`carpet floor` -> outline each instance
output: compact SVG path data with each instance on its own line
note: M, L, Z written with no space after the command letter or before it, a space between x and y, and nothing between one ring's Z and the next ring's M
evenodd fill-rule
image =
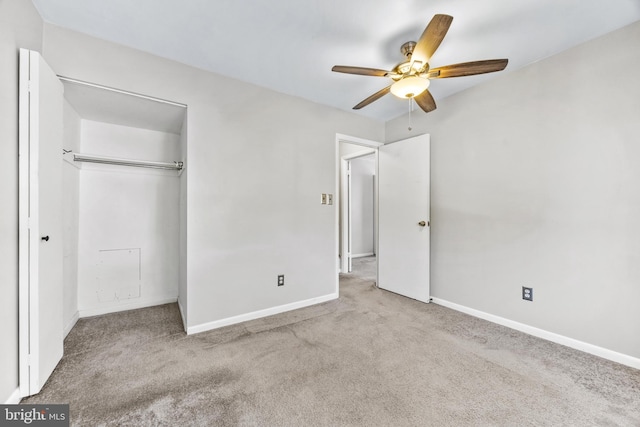
M26 399L22 403L70 403L71 425L86 426L510 426L640 426L640 371L431 304L424 304L376 288L371 275L371 259L355 260L366 273L340 275L340 299L303 309L189 336L184 333L176 303L80 320L65 340L65 355L40 394Z

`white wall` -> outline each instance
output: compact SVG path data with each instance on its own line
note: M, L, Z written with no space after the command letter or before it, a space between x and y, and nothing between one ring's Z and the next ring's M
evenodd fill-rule
M374 253L374 190L375 158L374 154L369 156L358 158L351 160L352 203L352 255L355 256L369 255Z
M168 171L84 163L80 172L79 216L78 301L81 316L96 314L176 300L178 293L180 250L179 241L179 218L180 180L175 171ZM180 135L91 121L82 119L80 153L154 161L175 161L181 158Z
M640 357L640 221L640 83L636 74L640 66L640 22L519 70L504 73L491 81L438 102L438 110L414 120L414 133L430 132L432 141L431 284L432 296L634 357ZM406 116L387 123L387 142L406 138ZM526 302L521 299L521 286L534 287L534 302ZM433 81L433 86L448 84L445 79Z
M78 166L64 160L62 164L62 194L63 246L63 325L66 336L78 318L78 244L79 220L79 186L80 172ZM64 119L63 149L80 152L81 126L81 119L73 107L65 99L63 115Z
M376 121L234 80L46 24L43 56L56 72L63 75L188 104L188 195L187 208L188 292L187 315L189 327L212 327L216 321L278 306L334 295L336 290L335 253L335 205L329 206L319 204L319 195L335 190L335 134L341 133L377 140L384 138L384 125ZM277 274L285 274L286 286L276 287Z
M0 366L2 370L0 377L0 403L6 403L18 387L18 195L18 70L18 51L20 47L41 51L42 43L42 20L30 1L19 0L1 0L0 5L0 139L0 158L5 159L0 170L0 245L0 327Z

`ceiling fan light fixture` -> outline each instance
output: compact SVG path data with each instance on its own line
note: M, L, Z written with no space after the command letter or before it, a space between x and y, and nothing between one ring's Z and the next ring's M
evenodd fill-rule
M429 79L423 78L414 75L412 76L408 76L397 81L390 88L391 93L399 98L406 99L412 98L419 95L428 88L430 83Z

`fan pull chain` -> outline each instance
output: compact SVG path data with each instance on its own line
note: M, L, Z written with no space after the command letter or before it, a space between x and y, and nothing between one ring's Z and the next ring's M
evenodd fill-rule
M408 131L411 131L412 129L412 125L411 116L413 104L413 98L410 98L409 101L409 122Z

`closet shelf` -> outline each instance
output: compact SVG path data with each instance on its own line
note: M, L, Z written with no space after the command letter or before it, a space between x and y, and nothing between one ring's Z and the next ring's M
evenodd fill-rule
M160 162L128 159L109 157L75 153L67 153L73 155L73 161L78 162L96 163L114 165L136 167L181 171L183 169L184 165L182 161L168 162Z

